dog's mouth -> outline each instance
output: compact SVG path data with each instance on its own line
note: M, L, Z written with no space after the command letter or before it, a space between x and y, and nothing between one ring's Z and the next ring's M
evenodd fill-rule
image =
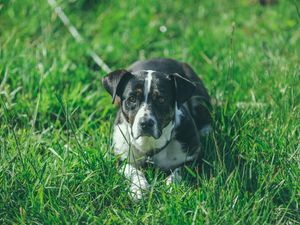
M133 138L137 140L137 139L145 137L151 138L151 137L157 140L158 139L160 138L161 134L161 132L157 131L156 132L150 131L143 131L139 132L139 134L135 137Z
M156 135L149 133L138 132L138 134L134 135L133 129L131 129L131 134L132 140L133 145L138 149L143 152L148 156L152 156L157 153L161 151L163 149L169 144L172 139L172 135L174 130L174 123L170 122L166 127L164 127L160 133L156 133Z

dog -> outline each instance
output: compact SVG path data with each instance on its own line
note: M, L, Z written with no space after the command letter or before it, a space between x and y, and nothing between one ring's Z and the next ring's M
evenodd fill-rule
M113 136L113 143L114 153L118 156L120 160L125 162L122 172L131 181L130 192L134 199L141 199L144 193L150 187L141 169L146 165L152 165L162 170L170 173L166 180L167 184L181 180L180 169L186 163L197 163L201 153L201 149L200 140L201 136L210 132L212 122L210 97L201 80L189 65L172 59L162 58L142 61L138 61L134 63L126 69L121 69L110 73L103 78L102 81L104 87L112 97L112 102L120 106L115 120Z

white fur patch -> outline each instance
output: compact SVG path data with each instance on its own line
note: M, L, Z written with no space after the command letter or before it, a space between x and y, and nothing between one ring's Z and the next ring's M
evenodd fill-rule
M182 180L181 173L181 167L180 167L178 168L177 168L171 172L171 173L166 179L166 183L167 185L171 185L173 183L178 183Z
M152 78L152 73L155 72L151 70L147 70L147 77L145 79L144 87L145 101L147 105L148 100L148 96L149 96L151 90Z
M120 156L121 161L122 160L124 160L128 157L128 153L130 146L130 135L127 124L123 123L119 124L117 124L114 129L113 135L113 139L114 151L116 155Z
M200 131L200 135L205 136L209 134L212 130L212 126L209 124L207 125L205 125Z
M143 173L142 172L131 165L127 163L123 169L124 171L124 175L131 183L130 190L132 198L138 200L142 198L143 197L143 193L148 190L149 186L149 185Z
M169 170L170 169L175 168L186 162L188 162L194 160L196 156L197 156L199 152L197 150L194 155L190 156L184 151L182 145L176 140L172 140L163 150L153 156L152 158L154 165L165 170Z
M181 119L183 116L183 114L182 110L178 108L177 101L175 104L175 126L178 127L180 125Z

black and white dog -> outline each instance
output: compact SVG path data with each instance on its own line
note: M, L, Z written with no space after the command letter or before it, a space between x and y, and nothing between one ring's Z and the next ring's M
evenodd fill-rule
M120 107L115 123L113 136L114 150L115 154L119 156L121 161L126 161L125 167L123 168L124 174L131 182L131 192L133 197L137 199L141 198L143 193L148 187L148 183L144 175L140 169L147 163L151 163L162 170L171 172L171 174L167 179L167 184L180 179L179 170L186 162L195 162L199 157L201 151L199 139L201 135L209 132L211 128L211 118L209 110L210 106L210 98L201 80L189 65L170 59L162 58L136 62L126 70L118 70L111 73L103 78L103 85L113 98L113 103L117 103Z

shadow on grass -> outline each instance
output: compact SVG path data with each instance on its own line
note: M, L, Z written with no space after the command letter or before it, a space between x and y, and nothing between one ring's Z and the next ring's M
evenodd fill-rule
M273 158L276 153L274 151L266 152L272 145L259 136L263 133L255 126L254 118L258 121L260 117L255 117L256 113L262 114L260 110L234 109L228 105L218 106L214 108L214 129L212 133L201 140L203 148L203 156L199 164L195 169L192 167L185 167L184 179L196 189L201 188L203 180L206 182L216 181L217 188L215 194L218 195L220 191L236 190L236 194L244 196L247 198L255 198L258 200L266 199L277 207L284 206L289 213L291 218L297 220L296 212L298 208L297 198L293 194L293 188L288 181L290 177L277 174L283 173L289 170L289 166L285 165L282 167L281 163L273 162ZM257 152L257 146L260 146L262 152ZM253 125L249 125L250 121Z
M241 136L240 134L245 122L242 117L244 116L246 112L238 109L234 111L231 110L229 104L221 106L215 106L213 110L213 131L207 136L202 138L201 141L203 152L199 164L196 168L191 170L187 167L187 180L191 181L191 183L197 186L201 184L201 179L209 179L219 177L225 182L229 177L234 175L236 179L238 179L245 190L245 191L254 192L258 189L257 178L257 172L250 167L248 161L239 150L237 143L241 141ZM192 174L194 170L196 174Z

